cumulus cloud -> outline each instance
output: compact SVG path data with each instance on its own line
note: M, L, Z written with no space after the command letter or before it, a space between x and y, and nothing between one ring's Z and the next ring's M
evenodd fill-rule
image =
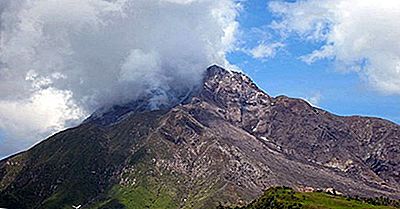
M269 4L270 10L274 13L279 16L280 20L273 23L272 27L280 31L283 36L289 36L294 33L303 39L316 43L322 43L321 48L307 55L302 56L301 59L309 64L321 59L330 59L335 60L341 70L347 70L356 71L372 85L376 89L388 94L400 94L400 26L398 21L400 18L400 1L394 0L383 0L379 1L371 0L301 0L293 3L275 1Z
M279 49L285 46L284 45L284 44L279 42L268 44L267 44L263 42L257 46L250 50L249 53L253 58L258 59L265 60L265 59L274 57Z
M0 128L6 137L2 143L0 155L5 155L32 144L46 135L64 128L82 119L95 109L110 103L129 101L154 90L160 92L173 91L186 91L201 80L201 75L208 65L215 63L225 66L229 65L225 58L225 54L234 48L238 24L235 20L240 6L233 0L57 0L2 0L0 6ZM166 100L154 99L159 103Z
M48 88L34 93L30 98L19 100L2 100L0 103L0 127L5 133L6 140L1 142L0 151L1 157L13 151L32 145L37 140L54 132L62 129L67 125L72 125L84 116L84 114L78 106L71 102L71 93L54 89Z

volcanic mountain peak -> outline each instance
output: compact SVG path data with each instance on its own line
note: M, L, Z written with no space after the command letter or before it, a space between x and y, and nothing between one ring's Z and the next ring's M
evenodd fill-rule
M80 126L58 133L27 151L0 161L0 207L27 209L32 208L61 208L81 204L86 208L212 208L220 203L227 204L243 204L254 199L271 186L283 185L298 189L305 188L332 188L347 195L400 197L400 126L381 119L360 117L341 117L313 107L304 101L283 96L272 98L262 91L248 77L241 73L227 71L217 66L212 66L205 71L203 83L194 90L185 92L175 104L156 110L148 108L148 100L144 99L111 108L93 115Z
M251 93L248 91L257 92L268 97L268 96L256 87L249 77L241 73L228 71L216 65L212 65L205 71L201 84L190 89L173 89L169 91L165 91L161 89L153 89L149 91L135 100L118 104L109 105L101 108L94 112L85 122L95 122L102 125L109 125L119 121L127 116L127 115L142 112L158 110L168 110L178 105L187 103L189 101L194 97L206 96L208 93L213 94L217 93L220 95L213 95L213 99L222 99L222 94L229 94L230 98L225 98L228 101L218 101L223 105L228 105L231 101L228 100L239 100L243 102L248 99L249 95L243 95Z

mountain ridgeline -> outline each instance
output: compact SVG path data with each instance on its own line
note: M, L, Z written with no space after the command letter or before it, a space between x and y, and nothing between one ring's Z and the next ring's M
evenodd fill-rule
M271 97L257 87L250 78L241 73L227 71L217 66L211 66L206 70L201 86L178 99L176 104L158 109L147 108L146 98L98 111L77 127L65 130L52 136L30 149L0 161L0 207L24 209L42 208L49 209L71 208L80 204L84 209L177 208L215 208L219 205L228 206L243 206L253 201L269 188L277 186L286 186L299 191L332 189L347 196L400 198L400 126L383 119L357 116L341 117L315 107L304 101L283 96Z

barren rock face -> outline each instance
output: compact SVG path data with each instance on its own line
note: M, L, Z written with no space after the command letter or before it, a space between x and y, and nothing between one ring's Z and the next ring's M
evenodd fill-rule
M282 96L274 98L262 91L244 74L227 71L217 66L212 66L206 72L202 86L182 96L181 103L155 111L144 108L146 100L116 106L92 117L81 125L55 135L29 150L0 162L0 207L21 208L59 208L81 203L86 208L128 208L133 205L141 208L211 208L219 203L230 204L243 204L257 197L268 187L280 185L311 190L332 188L347 195L400 197L400 126L383 119L359 117L340 117L311 106L307 102Z

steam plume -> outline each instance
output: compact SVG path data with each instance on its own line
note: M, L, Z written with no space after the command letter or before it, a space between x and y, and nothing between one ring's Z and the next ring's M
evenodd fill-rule
M64 128L79 121L95 109L107 104L127 101L153 90L164 92L172 90L189 89L200 81L204 68L213 63L228 65L224 55L233 48L237 26L236 17L239 6L232 0L55 0L2 0L0 4L1 19L0 66L0 129L3 134L6 146L0 146L0 157L30 145L45 135Z

